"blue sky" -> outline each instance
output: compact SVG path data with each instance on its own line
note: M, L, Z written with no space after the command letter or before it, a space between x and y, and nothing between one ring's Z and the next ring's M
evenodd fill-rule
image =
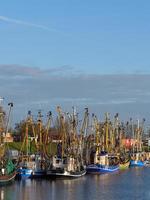
M149 66L150 62L149 58L150 44L150 23L149 25L150 17L150 2L147 0L143 1L139 0L108 0L104 1L100 0L81 0L28 0L24 1L14 0L4 0L0 2L0 30L1 34L0 39L0 62L3 64L17 64L29 66L33 66L43 68L52 68L66 65L74 67L77 70L88 73L141 73L150 72ZM4 20L4 16L8 20ZM20 23L16 23L16 21L20 21ZM33 24L38 26L33 26Z
M89 107L91 113L94 112L103 119L104 112L109 112L113 115L119 111L123 119L129 119L129 117L135 117L135 119L145 117L150 121L150 114L147 108L150 107L150 61L149 57L150 47L150 0L132 0L53 0L27 0L23 1L17 0L0 0L0 96L5 98L5 105L10 101L14 101L14 117L15 121L25 118L28 110L33 110L35 114L41 108L45 113L50 110L56 112L56 106L60 105L66 110L71 109L72 106L77 106L82 113L85 107Z

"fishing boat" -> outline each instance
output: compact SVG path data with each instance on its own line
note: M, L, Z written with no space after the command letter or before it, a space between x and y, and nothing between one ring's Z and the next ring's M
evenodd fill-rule
M99 174L110 173L118 171L119 167L120 166L109 166L97 164L93 165L88 165L86 169L87 171L87 173Z
M46 174L46 163L45 159L43 155L43 143L42 128L43 128L41 111L38 112L38 115L37 122L34 122L31 113L31 111L29 111L28 114L26 121L26 125L24 141L23 140L22 151L24 146L25 154L23 151L23 155L19 157L21 158L20 159L18 172L18 176L21 176L19 177L25 179L30 178L41 178L45 176ZM29 128L30 126L33 133L32 141L34 142L35 146L35 150L34 154L31 154L31 135L28 134L29 130Z
M130 167L141 167L145 166L145 163L141 161L137 160L139 161L131 160L130 163Z
M49 167L47 169L47 177L56 178L78 178L86 174L86 170L83 164L82 152L83 144L83 137L79 137L76 132L76 124L77 126L76 118L76 114L74 108L73 109L73 114L71 115L67 118L63 112L62 112L60 107L58 105L57 110L57 111L59 115L60 133L60 141L57 145L57 151L56 155L52 156L52 158L50 161ZM69 131L66 130L66 126L65 125L67 122L69 126ZM68 120L68 121L65 120L69 119Z
M46 160L39 154L35 154L34 163L34 165L32 169L33 170L32 173L32 177L30 178L44 178L46 175Z
M30 153L30 144L31 140L30 140L28 132L29 128L30 125L33 124L31 113L31 111L28 111L27 120L26 118L25 125L25 134L23 142L21 148L19 157L18 162L18 164L17 177L23 179L31 178L33 173L33 170L35 165L34 160L32 160Z
M13 181L16 175L16 170L15 166L12 161L7 155L6 151L8 150L7 140L6 139L6 135L8 132L10 116L12 107L13 107L13 103L9 103L9 111L8 118L5 126L5 123L4 125L5 113L0 105L0 185L7 184Z
M109 147L108 143L109 139L108 140L110 133L108 117L108 113L106 113L106 118L103 129L103 133L100 124L96 116L94 114L93 117L94 126L95 134L95 151L92 152L92 154L95 154L91 156L94 158L92 162L93 163L88 164L86 168L87 172L88 173L97 174L110 173L115 172L119 170L118 160L116 156L110 154L110 153L108 154Z
M97 174L101 174L108 173L117 172L119 169L119 165L114 163L115 164L110 164L109 162L111 158L111 160L115 158L111 156L110 158L107 153L102 153L104 152L100 153L102 154L96 155L96 161L95 159L96 163L95 161L96 164L87 165L86 169L87 171L87 173Z
M24 160L22 158L22 162L19 163L19 166L17 172L17 177L21 179L27 179L32 177L33 171L34 162L29 162L31 161L27 160L28 158Z
M14 180L16 175L16 171L13 172L13 173L6 175L0 176L0 185L4 185L10 183Z
M0 169L1 169L0 174L0 185L6 184L11 182L15 179L16 173L15 167L11 160L9 159L6 160L2 159L1 158Z
M125 170L129 168L130 162L130 158L128 153L126 152L122 153L121 152L118 156L119 160L119 170Z
M150 167L150 161L148 160L147 159L144 163L144 166L149 167Z
M44 129L42 117L43 117L41 111L38 111L38 116L36 126L36 131L34 131L35 143L36 151L35 149L34 163L34 167L32 175L32 178L42 178L46 176L46 163L45 152L45 148L46 142L45 142L48 132L48 127L49 121L51 117L51 111L48 115L48 119L47 124L45 127L47 129Z
M44 165L42 160L35 158L36 159L31 158L33 159L30 158L30 160L26 160L22 162L20 162L18 171L18 175L17 176L22 179L35 178L41 178L45 176L46 174L46 172L45 165Z
M124 162L119 163L119 169L121 170L125 170L129 168L130 162L129 160Z
M53 178L78 178L86 174L86 171L84 167L80 166L75 168L76 164L75 166L75 159L73 158L64 158L62 159L55 156L54 158L53 156L53 163L47 172L47 176Z
M133 123L131 124L132 126L132 131L133 139L136 141L133 144L132 149L132 153L130 163L130 167L141 167L145 166L145 162L142 151L142 141L143 125L145 120L144 118L141 127L139 121L140 120L137 120L137 124L136 128L133 127Z
M145 162L143 161L142 161L141 157L141 153L134 153L131 157L130 163L130 167L141 167L145 166Z

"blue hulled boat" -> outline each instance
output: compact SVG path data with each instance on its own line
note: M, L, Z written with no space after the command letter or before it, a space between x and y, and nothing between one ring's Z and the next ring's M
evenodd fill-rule
M18 176L23 179L32 178L40 178L45 176L46 175L45 160L42 160L40 155L34 155L33 157L32 155L32 160L30 161L24 160L26 161L21 162L18 170Z
M138 152L139 153L134 153L131 157L130 163L130 167L141 167L145 166L145 162L143 161L142 160L142 154Z
M106 173L110 173L115 172L119 170L119 166L118 165L114 166L110 166L97 164L92 164L94 165L89 165L86 167L87 173L102 174Z
M22 144L21 150L25 149L25 152L21 152L20 150L20 156L18 164L18 177L22 179L33 178L37 177L41 177L45 175L46 174L45 165L45 161L41 155L40 153L32 154L31 153L31 140L33 140L34 139L30 137L28 133L29 127L29 125L32 126L33 133L35 131L34 129L32 116L31 113L31 111L28 111L28 113L26 121L26 130L23 143ZM40 144L36 142L36 148L38 145L38 151L40 152L41 151L39 148L41 148L41 145L42 143L40 139ZM40 120L41 114L39 111L39 119L38 123L41 123L41 118ZM37 141L37 138L36 139Z
M139 160L131 160L130 163L130 167L141 167L145 166L145 163L143 161Z
M25 160L21 162L20 161L19 166L17 172L18 172L17 175L18 178L25 179L31 178L33 173L34 166L34 162Z
M17 176L22 179L35 178L41 178L45 176L46 174L46 170L44 169L37 168L35 162L33 167L20 167L18 170L18 174Z
M22 168L24 167L20 168L19 167L17 176L22 179L27 179L32 177L33 171L34 170L27 168Z
M116 163L111 161L114 161L116 157L112 156L108 156L108 153L104 152L101 152L100 154L97 152L95 153L94 164L87 165L86 169L87 171L87 173L98 174L110 173L115 172L119 170L119 165L115 164Z

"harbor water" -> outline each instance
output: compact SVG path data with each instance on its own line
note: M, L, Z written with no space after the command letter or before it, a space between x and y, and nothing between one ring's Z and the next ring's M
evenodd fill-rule
M16 180L13 183L6 186L0 186L0 200L60 200L58 199L65 200L99 200L97 199L104 200L150 200L150 168L145 167L143 168L134 168L123 171L118 172L114 174L96 175L86 175L78 179L58 180L43 180L45 179L31 180L29 179L24 181Z

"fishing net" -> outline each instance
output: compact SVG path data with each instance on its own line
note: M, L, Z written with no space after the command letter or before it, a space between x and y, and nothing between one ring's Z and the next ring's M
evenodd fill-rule
M13 172L15 168L15 167L12 161L10 160L8 160L6 167L7 174L9 174Z

